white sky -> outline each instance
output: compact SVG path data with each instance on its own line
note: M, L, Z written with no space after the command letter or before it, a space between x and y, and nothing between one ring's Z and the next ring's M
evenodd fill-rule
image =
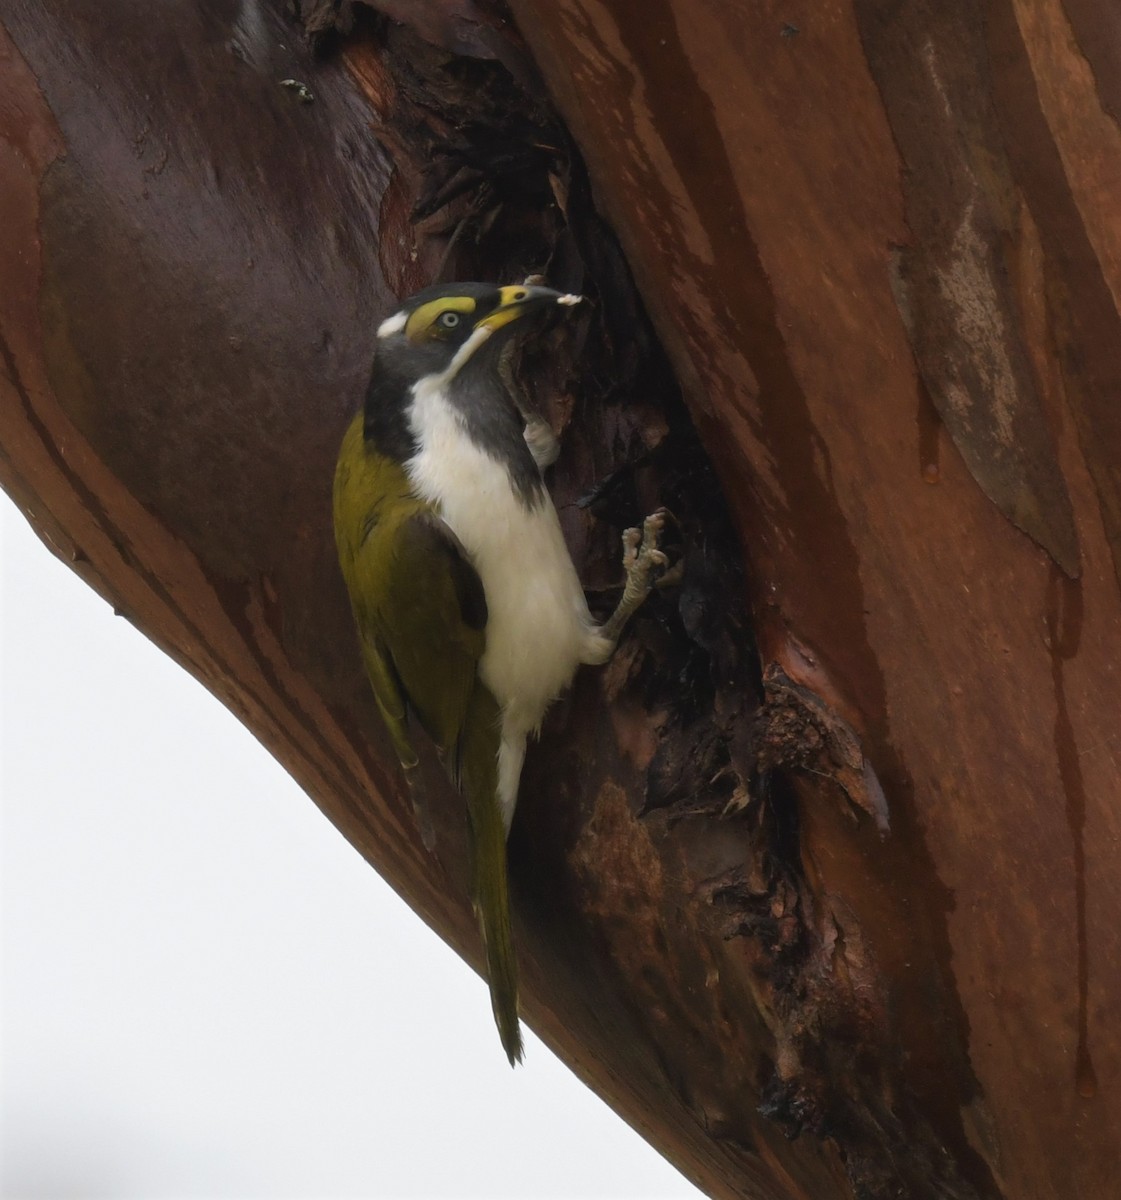
M198 684L156 649L41 546L7 497L0 493L0 863L2 870L0 1189L9 1200L247 1197L697 1198L698 1193L528 1033L526 1065L512 1072L499 1046L484 985L385 885L250 734Z

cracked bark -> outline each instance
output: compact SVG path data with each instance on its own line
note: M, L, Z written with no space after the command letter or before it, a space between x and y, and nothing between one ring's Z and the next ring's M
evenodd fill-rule
M462 810L446 789L437 811L441 872L430 870L359 665L330 539L328 495L336 443L364 385L375 320L397 297L437 277L519 278L533 270L594 299L581 326L527 355L518 371L564 444L550 481L585 581L605 612L616 594L618 531L658 501L674 511L686 582L646 610L605 672L583 674L530 757L510 848L527 1019L573 1068L710 1194L761 1197L1109 1196L1118 1182L1118 809L1119 491L1118 343L1121 36L1098 0L931 5L735 6L712 0L512 0L512 17L496 2L304 3L298 24L276 4L168 4L154 25L123 4L9 2L0 43L0 477L53 550L217 694L272 749L349 839L461 954L479 958L466 897Z

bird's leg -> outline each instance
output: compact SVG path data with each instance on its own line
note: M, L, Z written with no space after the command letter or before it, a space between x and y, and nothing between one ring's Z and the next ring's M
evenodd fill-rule
M668 558L658 545L665 520L665 510L659 510L646 518L641 531L636 528L626 530L623 535L624 556L623 561L626 581L623 594L613 614L600 628L599 633L613 644L617 642L627 622L648 597L668 565Z

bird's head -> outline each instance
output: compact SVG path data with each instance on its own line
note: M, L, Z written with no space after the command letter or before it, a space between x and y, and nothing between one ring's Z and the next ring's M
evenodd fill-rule
M416 453L418 433L413 412L418 387L423 383L442 392L462 408L464 419L495 456L508 462L528 458L522 435L524 426L500 377L498 350L516 331L530 327L529 316L549 311L569 311L581 298L530 284L501 287L482 283L458 283L427 288L410 298L378 327L376 352L364 408L364 436L382 453L402 463Z
M577 304L582 298L540 286L526 285L497 286L483 283L458 283L428 287L409 298L396 313L383 320L378 329L378 358L414 379L446 373L449 380L484 346L495 346L521 327L526 317L549 310L564 309Z

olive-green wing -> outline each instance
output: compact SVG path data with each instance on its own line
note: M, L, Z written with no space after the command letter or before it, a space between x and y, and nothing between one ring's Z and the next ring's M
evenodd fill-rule
M429 509L417 507L401 519L384 522L356 549L348 578L368 674L379 705L403 763L410 767L416 760L407 735L407 715L411 712L453 766L485 642L486 604L480 579L453 531Z
M496 701L478 677L478 662L484 650L487 607L480 579L454 533L412 493L401 466L365 445L360 414L346 433L336 473L334 499L337 550L360 634L367 672L380 710L411 785L419 824L428 846L433 846L424 806L417 792L416 755L407 731L411 710L444 754L445 764L466 799L470 828L473 898L485 947L493 1010L506 1053L513 1064L523 1055L518 1015L517 964L512 941L506 871L505 827L497 797L497 761L501 715Z
M485 641L486 603L481 581L454 533L413 490L401 464L375 450L364 438L363 415L358 413L345 434L336 467L333 499L335 532L340 565L345 578L372 688L402 764L408 769L418 761L408 733L407 717L412 711L445 755L454 755Z
M480 659L484 650L487 607L481 580L456 535L434 513L422 511L399 523L385 597L378 621L392 665L410 707L421 724L446 757L449 768L458 778L457 754Z
M493 1012L510 1063L521 1060L522 1045L518 1016L518 974L510 924L504 823L497 797L498 748L501 714L495 699L478 678L477 665L484 648L487 609L481 581L454 533L431 512L419 512L401 523L396 535L384 602L379 615L385 677L398 685L398 694L443 752L447 768L464 795L469 815L473 899L485 949Z

